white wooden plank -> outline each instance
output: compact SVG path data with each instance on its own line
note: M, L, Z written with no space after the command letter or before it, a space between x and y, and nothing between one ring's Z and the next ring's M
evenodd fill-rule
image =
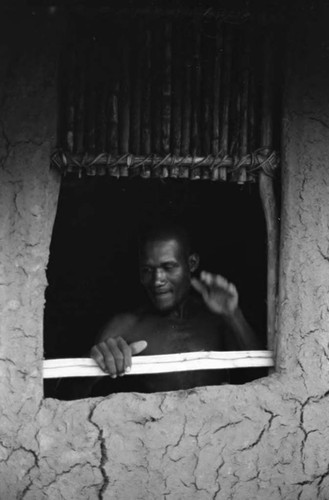
M132 368L128 375L148 374L197 370L216 369L247 368L256 367L269 367L274 366L273 355L271 351L231 351L221 352L213 351L203 352L194 352L173 354L146 356L137 356L133 357ZM83 377L96 376L108 376L108 374L102 371L92 358L70 358L68 359L60 359L44 360L43 365L43 378Z

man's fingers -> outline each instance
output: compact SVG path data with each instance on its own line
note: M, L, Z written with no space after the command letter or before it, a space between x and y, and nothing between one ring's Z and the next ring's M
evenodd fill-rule
M130 371L131 367L131 356L132 352L131 348L122 337L118 337L117 340L118 346L123 354L123 370L122 374L123 374Z
M209 289L207 285L201 281L195 278L192 278L191 281L192 286L194 287L196 291L200 293L205 300L208 297L209 293Z
M119 343L118 338L109 338L105 341L110 350L115 363L116 375L118 375L124 372L124 354Z
M137 341L130 344L131 353L132 355L136 355L145 350L147 346L147 342L142 340L143 341Z
M131 356L138 354L144 350L147 346L147 341L138 341L128 345L126 341L121 337L116 338L109 338L102 342L94 346L91 350L90 355L97 363L103 371L108 372L111 377L116 378L117 375L123 375L131 370Z
M191 281L192 286L194 287L196 291L203 295L203 294L207 292L207 289L205 285L201 281L196 278L192 278Z
M216 275L215 278L215 282L217 286L226 289L228 289L229 285L228 281L223 277L220 275Z
M90 355L100 367L103 371L106 371L106 367L103 355L101 351L99 349L97 345L94 345L91 350L90 353Z
M211 286L213 282L213 275L210 273L203 271L200 274L200 280L205 284L208 286Z
M209 287L211 287L215 285L219 288L230 291L231 292L235 290L235 289L234 285L230 283L222 276L218 274L214 274L203 271L200 275L200 280Z
M101 342L94 346L91 350L91 356L97 363L103 371L108 372L110 376L114 378L118 375L124 372L124 354L121 348L117 345L117 340L113 338L110 338L105 341Z
M231 283L229 283L228 286L228 291L233 295L237 295L238 293L235 285Z
M111 377L115 378L117 375L117 368L115 360L113 355L107 342L100 342L97 346L97 347L101 352L103 356L105 364L105 370L103 370L109 373Z

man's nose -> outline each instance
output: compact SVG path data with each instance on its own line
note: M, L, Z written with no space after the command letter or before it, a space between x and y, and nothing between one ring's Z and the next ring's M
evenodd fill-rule
M161 269L156 269L154 273L154 285L157 287L162 286L165 282L165 274L163 270Z

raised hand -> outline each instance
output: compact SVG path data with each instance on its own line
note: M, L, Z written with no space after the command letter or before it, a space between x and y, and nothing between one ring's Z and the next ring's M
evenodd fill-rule
M110 337L93 346L89 355L93 358L103 371L107 372L112 378L116 378L118 376L123 376L131 370L132 356L141 353L147 346L147 341L140 341L134 342L129 345L127 343L121 336L114 338Z
M217 314L221 314L227 316L231 316L236 313L238 306L238 293L236 288L233 284L228 282L224 277L206 272L202 271L200 275L200 279L192 278L191 281L192 286L201 294L205 303L211 311Z

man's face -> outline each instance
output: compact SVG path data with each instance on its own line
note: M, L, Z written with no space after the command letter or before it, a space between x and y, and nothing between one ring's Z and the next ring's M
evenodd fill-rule
M188 293L190 286L190 281L191 261L182 247L182 244L174 238L146 242L141 250L140 261L140 269L141 283L144 286L151 301L158 311L164 312L169 311L180 305Z

